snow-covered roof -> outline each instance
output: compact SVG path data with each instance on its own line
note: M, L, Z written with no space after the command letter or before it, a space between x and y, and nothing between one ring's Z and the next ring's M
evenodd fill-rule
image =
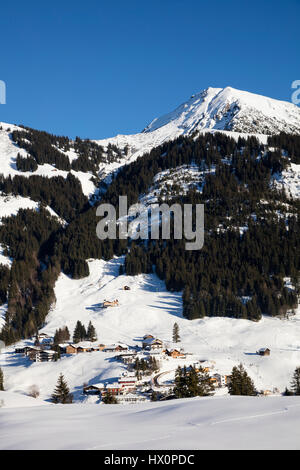
M163 343L162 340L161 340L157 338L146 338L143 342L149 345L153 344L157 342L157 343L161 343L161 344Z
M83 342L73 343L68 343L70 344L63 343L59 345L62 347L64 347L71 346L75 348L99 348L100 344L98 342L82 341Z
M98 383L94 384L90 384L86 386L86 388L89 387L94 387L100 389L100 388L103 389L105 388L105 384L103 383Z

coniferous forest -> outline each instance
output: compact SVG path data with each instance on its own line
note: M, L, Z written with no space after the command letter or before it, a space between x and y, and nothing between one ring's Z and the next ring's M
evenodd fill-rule
M54 285L61 270L77 279L89 275L87 258L109 259L116 255L126 254L124 269L128 275L155 272L170 291L182 291L184 316L190 320L207 316L225 316L258 321L262 315L283 316L297 305L297 292L299 288L300 250L299 229L300 201L289 197L274 184L276 177L291 163L300 163L300 137L282 134L268 138L268 145L263 145L254 137L234 139L220 133L182 137L154 149L127 166L121 167L101 197L101 202L109 202L117 207L120 194L128 196L128 205L135 203L153 187L155 177L158 173L189 165L195 166L206 176L199 186L192 184L186 192L177 184L158 193L159 202L205 204L205 246L199 251L185 251L185 240L115 240L100 241L96 236L96 208L83 193L80 182L70 170L91 172L100 188L101 182L97 174L98 163L120 160L127 150L109 146L106 151L95 143L77 138L72 144L67 137L59 137L25 128L12 133L12 140L31 155L28 159L18 156L16 164L20 171L31 172L30 176L0 177L0 190L3 195L26 196L39 203L39 210L20 210L16 216L3 218L0 227L0 243L5 247L5 254L13 258L12 269L0 265L0 304L8 303L6 323L1 336L7 344L22 338L34 335L43 324L50 307L55 300ZM48 178L35 175L37 165L48 163L69 172L66 179L59 176ZM63 225L45 209L50 206L67 224ZM72 147L79 157L71 162L65 154ZM296 290L288 290L284 282L284 277L290 277Z

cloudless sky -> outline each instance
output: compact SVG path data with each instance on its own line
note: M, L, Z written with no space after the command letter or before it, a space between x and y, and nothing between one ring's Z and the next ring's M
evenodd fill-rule
M0 2L0 79L7 83L7 105L0 105L0 121L21 124L62 135L96 138L110 137L120 133L138 133L154 118L172 110L195 93L209 86L218 87L230 86L284 100L291 100L291 82L300 78L300 37L299 32L300 0L237 1L233 0L135 0L35 1Z

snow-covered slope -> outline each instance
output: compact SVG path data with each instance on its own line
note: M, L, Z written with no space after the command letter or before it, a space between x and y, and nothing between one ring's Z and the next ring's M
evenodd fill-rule
M46 319L46 326L40 331L53 335L56 329L67 325L72 335L77 319L86 325L91 320L96 328L99 342L107 345L120 342L133 346L141 346L141 338L148 333L152 334L172 346L172 329L175 322L180 326L181 346L187 352L192 354L185 361L169 358L162 365L162 371L174 371L179 363L188 365L200 360L208 360L213 366L213 373L229 374L233 366L242 362L259 390L272 390L277 387L282 392L289 384L294 370L300 363L300 308L295 316L288 320L266 317L259 322L226 318L208 318L190 321L182 317L182 293L168 292L163 282L154 275L119 276L119 265L124 262L124 258L116 258L110 261L89 260L90 276L80 280L73 280L61 273L55 287L56 303ZM49 399L60 373L64 374L76 401L83 402L82 387L84 383L114 382L125 369L125 365L114 359L115 353L96 352L67 356L56 362L40 363L32 363L28 358L14 352L15 345L7 348L0 356L0 366L4 372L6 390L26 395L31 385L35 385L40 389L40 399ZM106 299L119 299L119 307L103 309L102 302ZM270 347L272 356L262 357L255 354L260 347ZM132 289L128 292L122 289L126 284Z
M172 112L154 120L145 128L144 132L151 132L159 128L166 126L175 127L181 129L183 134L190 134L196 130L209 129L226 130L244 133L271 134L275 134L283 131L289 133L300 133L300 109L294 104L273 99L259 95L235 89L230 87L223 88L209 88L195 95Z
M294 104L235 89L230 87L225 88L208 88L197 94L171 112L153 120L141 133L130 135L118 135L111 138L95 141L105 148L110 144L123 148L128 146L128 153L121 163L114 163L110 165L101 165L100 169L103 175L108 175L122 165L130 163L143 154L167 141L175 139L182 135L190 135L197 131L201 133L210 132L224 132L232 137L237 139L240 135L244 137L254 134L265 145L267 141L267 135L276 134L282 132L300 134L300 109Z
M300 434L299 430L300 408L300 397L280 397L266 398L244 397L210 397L137 405L129 405L125 407L114 405L99 406L95 405L56 405L28 407L18 408L17 412L11 408L1 409L0 449L66 449L103 450L111 451L115 449L232 449L300 449ZM0 399L5 399L5 392L0 393ZM111 452L106 453L111 457Z
M282 131L289 133L300 134L300 109L294 104L235 89L230 87L224 88L208 88L195 95L171 112L153 120L141 133L130 135L118 135L114 137L94 141L106 149L109 144L115 145L121 149L127 148L126 156L109 164L103 162L99 166L99 175L101 179L108 177L108 182L112 173L122 166L130 163L140 156L148 152L167 141L175 139L182 135L190 135L197 131L201 133L208 132L224 132L236 139L241 135L245 137L255 134L262 144L266 144L268 134L276 134ZM23 149L19 149L10 139L8 131L20 129L16 126L0 122L0 174L9 175L21 174L30 176L30 172L19 172L16 167L16 157L19 152L24 158L27 154ZM84 194L91 196L96 189L91 179L92 174L72 170L72 172L81 182ZM60 175L66 177L68 173L57 169L51 165L45 164L38 167L34 174L51 177ZM78 157L73 148L69 152L64 152L71 162Z
M292 163L289 167L280 174L274 176L275 185L280 189L284 189L284 190L288 197L296 198L300 198L300 165Z

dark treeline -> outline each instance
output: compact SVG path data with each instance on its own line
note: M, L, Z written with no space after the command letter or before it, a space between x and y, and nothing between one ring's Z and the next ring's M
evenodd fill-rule
M6 286L7 290L7 299L1 299L8 302L8 308L5 326L0 337L8 344L18 340L23 336L28 337L36 333L38 328L42 325L49 310L51 303L55 300L53 287L60 270L60 262L47 254L51 252L51 245L49 241L53 233L60 229L60 224L42 208L38 211L21 209L16 216L2 219L0 227L0 243L7 247L5 253L14 259L8 275L7 270L3 279L1 278L2 295ZM47 258L47 264L40 261Z
M38 164L42 165L47 163L53 165L60 170L68 171L72 170L77 171L90 172L97 176L99 163L111 163L118 160L126 154L126 148L121 151L116 145L109 144L105 153L102 146L88 139L84 140L77 137L74 142L70 141L68 137L62 137L25 127L23 131L15 130L12 133L12 140L21 148L25 149L30 155L29 159L18 156L17 161L17 168L21 171L35 171ZM73 148L78 157L70 162L68 156L63 153L68 151Z
M290 158L292 163L300 164L300 135L291 135L283 133L278 134L280 135L268 136L268 145L272 147L276 147L277 149L284 150L288 154Z
M12 139L19 147L25 149L30 154L37 164L43 164L48 163L61 170L69 171L71 168L69 159L60 149L66 152L70 149L68 137L60 137L46 133L46 132L34 130L35 129L24 128L24 131L16 130L12 132Z
M5 194L19 195L25 197L29 197L33 200L49 206L62 218L69 222L77 216L88 204L88 199L82 192L81 182L70 172L66 178L59 176L54 176L50 178L34 175L28 177L16 175L12 179L10 176L5 178L0 174L0 190Z

